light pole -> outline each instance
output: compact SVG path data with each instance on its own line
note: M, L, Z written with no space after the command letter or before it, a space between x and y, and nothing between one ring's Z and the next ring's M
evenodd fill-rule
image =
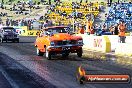
M73 32L74 34L75 27L74 23L75 25L75 12L73 15Z
M2 0L2 5L4 2L4 0Z
M77 12L75 8L74 7L73 18L73 32L77 31L75 29L75 21L76 17L75 19L76 15Z
M51 0L49 0L49 5L51 5Z

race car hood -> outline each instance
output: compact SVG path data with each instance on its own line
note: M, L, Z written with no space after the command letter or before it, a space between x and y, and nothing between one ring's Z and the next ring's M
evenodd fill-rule
M67 33L57 33L59 34L55 34L52 36L50 38L51 41L56 41L59 40L57 41L66 40L82 40L82 37L80 36L71 35Z

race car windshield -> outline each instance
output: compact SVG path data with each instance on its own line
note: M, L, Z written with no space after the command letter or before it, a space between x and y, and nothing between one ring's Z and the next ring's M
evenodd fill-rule
M15 28L3 28L4 32L12 32L14 29Z
M4 30L4 32L12 32L14 30L9 30L11 29L8 30Z
M58 27L54 28L50 28L47 30L52 31L53 34L60 33L68 33L68 29L69 30L71 29L68 27Z

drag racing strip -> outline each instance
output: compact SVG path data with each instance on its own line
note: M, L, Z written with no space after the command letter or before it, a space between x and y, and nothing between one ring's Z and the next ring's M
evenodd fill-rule
M88 73L115 73L113 70L112 72L109 70L100 68L96 66L91 66L89 63L89 66L87 60L81 60L79 59L81 58L75 59L75 57L71 56L71 58L67 58L67 59L71 59L70 62L67 60L53 60L49 61L47 60L43 57L39 57L35 55L29 55L27 56L23 55L19 55L19 53L12 50L11 51L13 51L8 53L8 55L14 58L13 59L18 62L22 64L22 65L26 67L40 76L45 79L57 86L59 88L63 88L61 87L68 88L77 88L75 87L80 88L80 87L84 88L88 88L86 87L93 88L107 88L109 87L104 87L104 85L107 86L110 84L105 85L107 84L99 85L101 84L87 84L82 86L78 85L75 77L76 76L76 72L77 68L74 67L74 65L78 67L83 63L83 65L87 67L86 69L88 69ZM100 62L98 61L88 61L93 64L94 63ZM11 53L14 52L16 53L16 55L11 55L14 53ZM112 88L118 88L113 86L112 86ZM101 62L102 64L105 62ZM63 82L62 84L60 83ZM79 62L81 61L81 63ZM68 63L68 67L67 65ZM63 67L63 71L62 69ZM8 49L9 51L9 48ZM61 65L62 64L64 65ZM94 70L96 71L93 71ZM62 74L64 75L61 75ZM58 79L59 78L61 79Z
M72 62L72 60L68 63L72 63L68 66L72 68L69 68L66 66L67 62L66 63L67 60L62 61L64 60L59 61L55 60L47 61L49 60L43 60L44 58L42 57L34 56L35 57L34 59L32 55L32 59L31 60L31 55L29 56L24 57L24 56L23 54L20 58L19 54L18 56L15 56L16 61L22 64L29 69L37 74L43 78L47 80L51 83L56 84L58 88L63 88L65 85L67 88L71 88L76 86L78 88L82 87L83 88L88 88L86 87L93 88L107 88L109 87L104 87L104 85L107 86L110 84L105 85L107 84L99 85L101 84L90 84L81 86L77 84L75 77L76 68L72 67L77 64L78 64L78 60L76 63L72 64L73 61L74 63L74 59ZM96 67L88 65L86 64L88 63L85 63L88 70L89 70L88 72L98 73L100 72L96 72L99 70L104 71L101 73L105 72L110 73L109 69L108 72L107 71L106 69L103 69ZM53 66L60 67L62 68L56 68ZM118 87L113 87L112 85L112 88L116 88ZM71 71L74 69L75 69L75 71ZM90 71L94 69L95 71ZM61 85L60 82L63 82ZM12 55L10 54L8 53L8 55ZM66 75L70 75L70 77L68 76ZM43 62L46 61L48 62ZM62 64L64 65L59 65ZM60 78L62 79L57 79ZM85 59L84 61L86 61ZM74 81L73 79L74 77ZM96 61L95 62L96 64Z
M77 70L73 70L71 73L71 70L67 69L68 67L66 69L65 65L61 65L61 64L59 65L56 60L53 60L49 61L43 58L44 57L39 57L35 55L28 55L28 56L25 54L20 55L19 52L15 51L9 48L7 49L3 49L5 48L2 49L6 51L2 51L5 53L13 59L16 59L14 60L26 67L40 76L44 79L48 80L51 83L55 85L59 88L73 88L77 87L75 88L80 88L81 85L77 84L75 76L76 74L72 72L75 71ZM91 88L97 88L91 85L88 86ZM84 85L83 88L88 88L84 86L87 86L85 85ZM13 52L16 54L17 55L13 55ZM8 51L12 51L12 52L8 52ZM63 64L63 59L62 62ZM51 66L49 65L52 64ZM63 67L63 71L62 69ZM62 82L64 83L61 83Z
M71 55L70 54L68 58L62 58L61 56L57 56L51 60L47 60L44 55L43 57L36 56L36 50L33 44L33 43L35 40L35 38L33 37L28 37L30 38L24 37L23 36L20 40L20 43L4 43L0 45L0 52L1 52L9 56L9 57L13 62L11 63L18 63L27 69L31 72L35 73L38 76L42 79L46 80L47 81L51 84L56 86L58 88L131 88L132 84L132 83L128 84L89 84L81 85L77 83L76 77L77 69L80 65L84 66L88 73L89 74L104 74L104 73L108 74L113 73L117 74L117 73L121 74L126 73L132 74L132 68L125 67L107 60L106 61L90 59L86 59L78 58L75 54ZM15 66L18 67L20 66Z
M11 87L16 88L18 88L16 84L14 83L13 83L12 79L8 76L1 66L0 67L0 88L13 88Z
M13 88L56 88L56 87L40 77L34 73L32 72L28 69L23 66L15 61L11 58L4 54L0 53L0 61L2 64L2 68L1 66L0 70L3 74L4 76L10 84L12 87Z
M6 78L7 82L9 82L9 84L10 84L12 88L20 88L18 86L14 81L8 74L4 69L4 67L3 69L1 66L0 71L5 78Z

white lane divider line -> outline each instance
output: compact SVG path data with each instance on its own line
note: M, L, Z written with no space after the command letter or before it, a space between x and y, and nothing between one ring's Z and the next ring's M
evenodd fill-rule
M13 88L19 88L19 87L16 83L15 81L14 83L14 81L8 74L1 66L0 69L0 70L2 74L7 80L11 86Z

